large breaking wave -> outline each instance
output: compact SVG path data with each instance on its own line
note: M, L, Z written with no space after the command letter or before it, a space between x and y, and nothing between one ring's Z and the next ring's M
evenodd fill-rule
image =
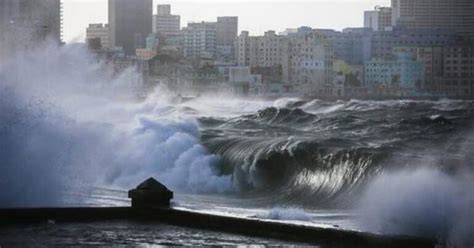
M221 156L225 162L224 172L233 175L235 185L243 190L268 192L273 190L272 199L314 205L345 205L352 195L374 176L381 172L405 168L416 168L427 164L425 160L433 160L432 169L457 170L456 164L466 166L467 156L471 156L466 148L463 155L460 149L454 153L441 154L437 151L445 149L454 149L453 144L469 139L464 135L469 130L473 120L471 113L474 106L472 102L456 101L395 101L375 102L365 101L331 102L292 100L279 100L271 107L261 110L256 113L228 119L202 118L200 121L205 130L202 135L203 144L213 152Z
M440 243L462 247L474 243L472 222L474 205L474 192L472 188L474 138L472 131L474 103L470 101L355 101L326 102L317 100L308 102L298 99L277 100L272 106L254 113L225 119L207 118L199 119L204 129L202 139L204 145L211 151L221 156L226 166L223 171L233 175L234 185L268 206L285 205L309 208L341 207L353 210L363 228L376 232L417 235L440 239Z

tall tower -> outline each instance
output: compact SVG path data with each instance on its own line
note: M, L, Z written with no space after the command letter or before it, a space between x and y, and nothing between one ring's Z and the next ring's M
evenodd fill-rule
M134 55L137 48L141 48L145 46L145 39L148 34L152 33L153 9L153 0L108 0L109 26L110 37L109 41L111 47L122 47L126 55Z
M450 30L459 34L471 37L474 37L474 0L392 0L392 7L393 11L392 18L392 25L412 29L427 29Z

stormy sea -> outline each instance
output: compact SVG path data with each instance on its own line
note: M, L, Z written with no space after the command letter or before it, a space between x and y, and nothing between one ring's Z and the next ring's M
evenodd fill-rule
M382 101L329 101L286 98L272 100L242 99L220 95L203 94L194 98L183 98L160 85L140 100L133 97L140 93L139 78L132 68L113 78L103 72L104 65L99 63L79 45L69 45L61 48L46 46L36 52L19 55L13 62L0 66L0 207L103 206L128 206L127 191L148 177L154 177L175 192L174 208L214 214L353 230L384 234L399 234L438 239L458 247L474 243L474 183L473 179L474 139L474 102L453 100L425 101L404 100ZM35 241L42 240L46 245L252 245L291 245L281 241L267 240L166 226L135 223L119 223L56 225L52 222L35 226L0 228L0 244L35 246Z

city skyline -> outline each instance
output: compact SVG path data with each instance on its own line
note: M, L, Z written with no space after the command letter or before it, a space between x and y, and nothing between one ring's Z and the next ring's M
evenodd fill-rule
M219 2L206 0L185 1L179 0L155 1L153 10L156 15L156 4L172 4L173 14L181 15L181 27L186 26L188 22L210 21L219 16L239 16L239 32L244 30L248 31L253 35L261 35L268 30L283 31L287 28L296 28L300 26L310 26L316 28L325 28L339 30L348 27L362 27L364 23L363 11L372 9L376 6L390 6L390 0L366 0L362 1L346 0L329 1L325 0L289 2L285 1L270 2L264 0L254 1L250 5L250 1L238 1L228 0ZM65 42L84 42L86 26L91 23L107 23L107 0L63 0L64 13L63 36ZM285 15L292 18L280 18ZM266 10L271 7L271 14ZM264 12L266 18L261 18L263 14Z

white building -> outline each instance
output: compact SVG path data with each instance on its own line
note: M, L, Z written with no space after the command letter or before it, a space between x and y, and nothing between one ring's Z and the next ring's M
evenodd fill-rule
M108 48L110 47L109 38L109 31L108 24L89 24L88 28L86 30L86 40L87 44L90 40L98 38L100 40L102 48Z
M211 58L215 57L217 50L217 24L214 22L202 22L200 23L189 23L187 27L183 29L184 41L184 54L186 57L205 58Z
M154 15L153 28L154 32L161 36L170 36L179 35L181 22L180 24L180 16L178 15L172 15L171 12L171 6L169 5L158 5L157 8L157 15Z
M332 44L326 40L324 36L315 32L304 33L298 33L290 36L289 69L289 80L294 86L295 91L301 95L318 96L326 96L333 95L333 62L334 58Z
M241 66L260 67L281 67L283 81L288 81L289 79L288 75L289 65L288 55L289 49L289 40L287 36L279 36L273 31L265 32L264 36L255 36L251 37L247 31L243 31L237 39L236 46L236 52L237 64Z
M279 82L280 88L285 88L284 93L296 93L300 95L328 95L332 94L333 78L333 67L334 53L332 44L324 36L313 30L309 30L285 35L276 35L274 31L268 31L262 36L251 37L247 32L242 32L236 41L237 49L236 56L238 65L254 68L262 67L265 68L271 67L276 68L281 72L281 82Z

